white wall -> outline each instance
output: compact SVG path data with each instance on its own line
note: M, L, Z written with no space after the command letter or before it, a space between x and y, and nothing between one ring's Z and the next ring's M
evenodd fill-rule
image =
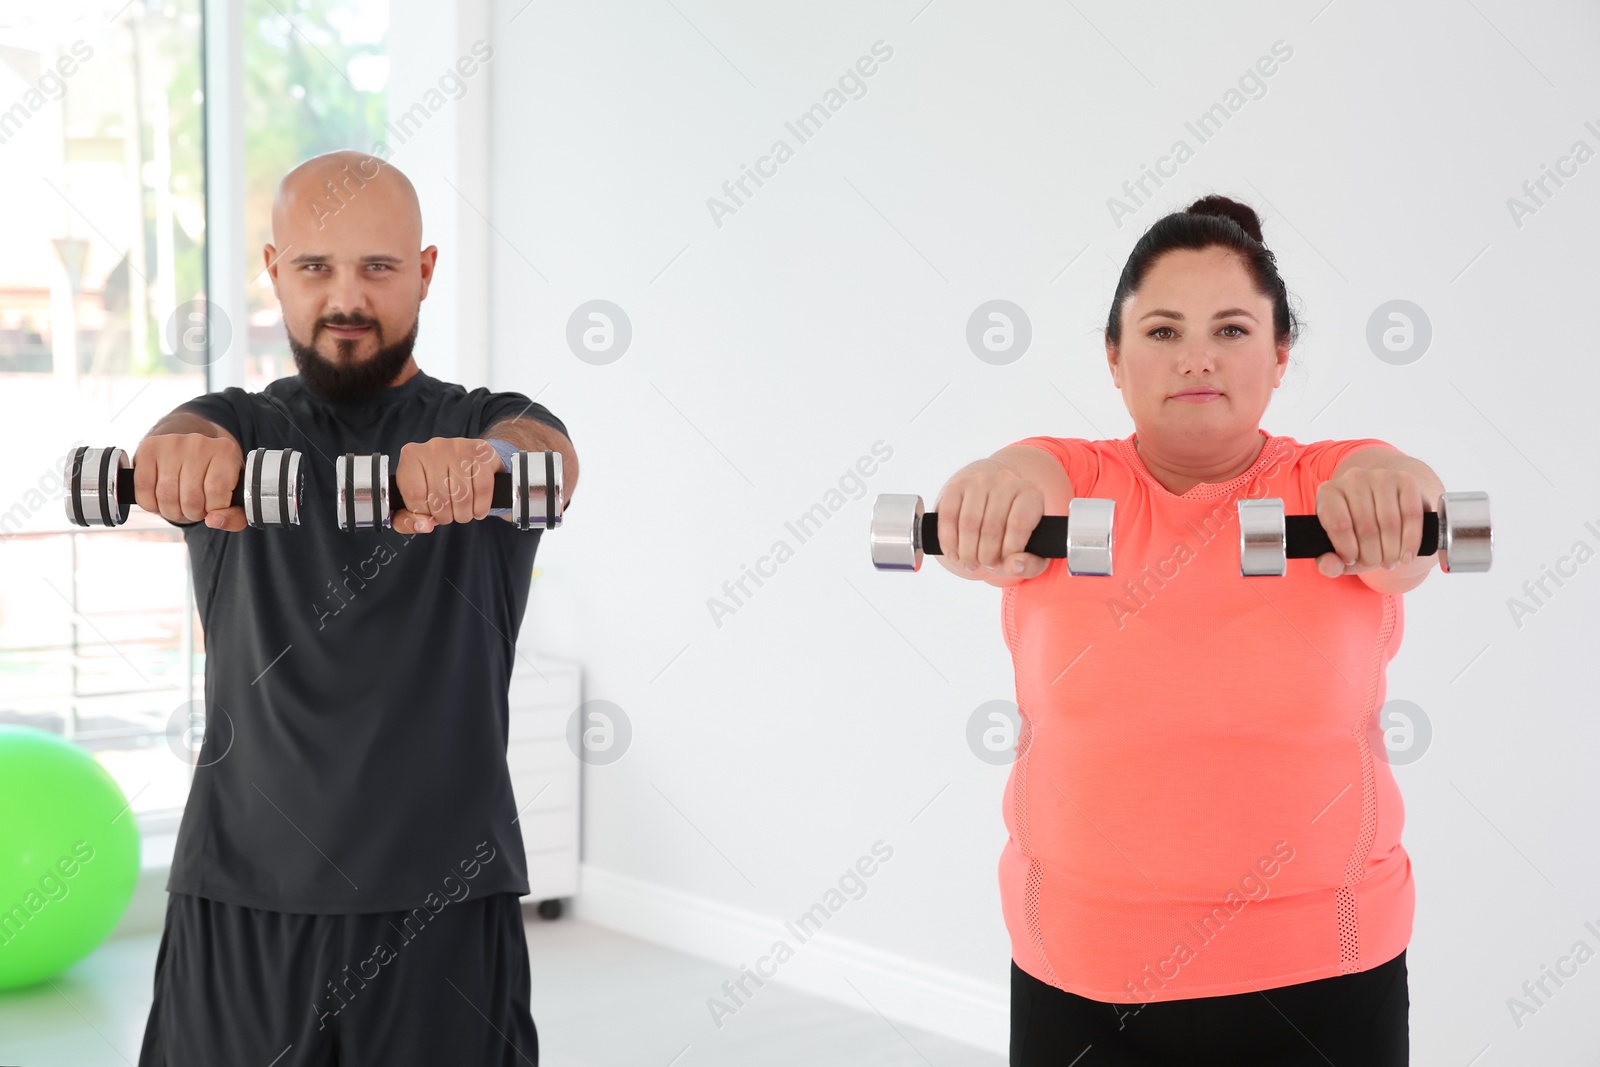
M1160 214L1215 190L1255 204L1309 327L1264 428L1306 440L1380 435L1433 464L1450 488L1489 490L1498 528L1492 573L1434 577L1407 598L1407 639L1390 674L1390 695L1422 706L1435 734L1424 758L1398 768L1419 901L1410 957L1414 1062L1566 1064L1600 1044L1600 962L1587 965L1518 1029L1506 1002L1580 940L1599 949L1600 873L1592 832L1600 733L1592 701L1600 564L1586 565L1519 627L1507 602L1578 542L1600 549L1592 426L1600 379L1590 318L1600 162L1590 162L1519 227L1506 201L1580 139L1600 149L1594 45L1600 13L1574 4L1228 3L1193 18L1190 5L613 3L501 0L491 10L490 382L536 394L569 424L583 470L568 522L544 541L528 626L541 649L585 662L588 695L617 702L633 722L633 746L617 764L588 768L584 849L597 917L692 944L734 966L752 960L879 838L895 855L827 928L843 940L789 964L781 978L1002 1049L1008 952L996 888L1005 770L973 758L963 732L977 704L1014 695L994 589L943 574L879 575L869 566L865 534L873 494L937 491L955 468L1025 434L1124 437L1133 427L1105 368L1098 334L1119 269L1137 235ZM705 202L755 159L879 39L894 55L736 214L715 225ZM1174 142L1280 39L1294 54L1132 219L1116 225L1106 203ZM764 553L880 439L893 458L734 614L715 625L706 602ZM993 297L1016 301L1033 321L1032 349L1009 367L980 363L963 338L968 314ZM1431 350L1408 367L1380 362L1365 342L1369 314L1396 297L1420 304L1434 327ZM616 302L632 320L632 346L609 366L581 362L565 344L568 315L596 297ZM948 995L911 996L905 977L919 967Z
M417 190L422 209L424 247L435 244L439 249L429 293L422 307L417 347L419 365L433 376L475 388L488 384L488 368L489 174L486 168L491 79L473 46L481 44L490 54L489 0L449 0L443 3L391 0L387 48L389 63L387 104L390 121L382 146L361 146L380 153L410 178Z

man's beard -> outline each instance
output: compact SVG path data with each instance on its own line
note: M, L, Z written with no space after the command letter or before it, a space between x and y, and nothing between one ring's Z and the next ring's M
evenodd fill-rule
M388 387L411 358L420 320L420 315L406 336L392 345L385 346L381 325L376 320L363 317L334 316L319 321L313 333L313 344L309 346L299 342L285 326L286 336L300 375L318 393L334 402L352 402L376 395ZM352 359L355 349L365 338L336 340L339 361L327 359L314 346L317 332L330 325L346 327L369 326L379 346L372 356L359 360Z

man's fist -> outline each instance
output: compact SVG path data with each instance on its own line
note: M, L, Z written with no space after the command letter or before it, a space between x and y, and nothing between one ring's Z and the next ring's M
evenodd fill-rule
M244 529L247 524L243 508L232 505L233 491L244 467L241 448L231 436L211 437L197 432L146 436L133 457L136 504L145 510L155 512L171 522L205 522L210 527L236 532Z
M495 475L506 469L498 453L485 440L470 438L436 438L422 443L408 443L402 447L394 478L404 500L404 508L396 507L392 520L393 529L402 533L427 533L438 525L482 519L488 516L491 506Z

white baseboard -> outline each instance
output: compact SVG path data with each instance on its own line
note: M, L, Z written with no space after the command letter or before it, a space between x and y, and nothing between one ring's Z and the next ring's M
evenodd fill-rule
M1009 989L821 931L812 934L801 944L785 926L786 919L755 913L583 863L578 894L570 903L577 918L727 966L729 979L738 979L740 966L751 967L781 939L794 949L794 957L779 965L770 981L819 996L858 1010L876 1010L891 1019L994 1053L1007 1054L1009 1038ZM706 989L705 997L724 997L720 989Z

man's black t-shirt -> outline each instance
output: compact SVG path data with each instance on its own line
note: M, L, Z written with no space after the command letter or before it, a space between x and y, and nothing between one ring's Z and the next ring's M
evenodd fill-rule
M332 403L296 376L276 380L259 394L231 388L180 405L230 431L245 451L259 447L301 450L301 525L227 532L198 524L184 527L206 647L206 732L181 824L167 889L287 913L346 913L400 910L446 894L472 867L476 891L528 893L526 865L506 761L509 681L540 535L493 516L409 536L384 528L341 533L336 522L335 457L385 452L394 471L403 445L439 437L480 437L498 420L522 415L567 432L555 416L520 393L465 389L421 373L362 402Z

